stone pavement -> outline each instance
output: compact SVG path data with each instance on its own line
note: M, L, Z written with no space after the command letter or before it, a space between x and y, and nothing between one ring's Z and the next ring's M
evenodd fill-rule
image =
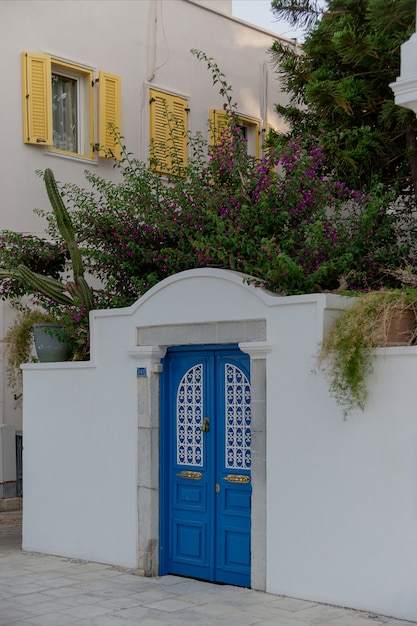
M383 624L387 626L409 626L417 623L396 620L366 612L351 611L343 608L272 595L237 587L212 584L174 576L166 576L154 579L140 577L130 570L116 567L66 558L23 552L21 548L21 524L6 522L4 517L0 527L0 626L177 626L260 626L373 626Z

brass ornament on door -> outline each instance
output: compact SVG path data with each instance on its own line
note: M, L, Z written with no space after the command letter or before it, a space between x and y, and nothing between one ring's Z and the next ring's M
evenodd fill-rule
M202 432L209 432L210 428L210 418L206 417L204 419L203 417L203 422L200 428Z
M184 470L176 475L182 478L194 480L201 480L203 476L201 472Z
M249 483L251 479L248 475L230 474L224 477L223 476L223 480L230 482L237 483Z

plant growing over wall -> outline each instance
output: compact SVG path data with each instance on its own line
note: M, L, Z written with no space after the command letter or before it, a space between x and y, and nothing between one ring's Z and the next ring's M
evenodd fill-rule
M354 298L353 304L341 313L324 337L317 359L318 365L327 376L331 393L342 408L344 418L354 409L364 410L365 404L368 397L368 380L373 371L376 347L390 345L389 333L394 320L411 312L410 320L412 325L404 331L404 334L397 337L397 341L410 345L415 342L417 335L416 321L417 291L413 289L371 291Z
M20 403L22 392L22 372L19 366L23 363L33 362L37 360L33 355L32 351L33 343L33 325L38 323L53 322L54 320L53 316L41 310L23 307L19 312L12 324L9 327L3 340L4 354L7 360L6 369L7 381L9 386L14 393L16 403Z
M232 147L229 137L222 136L213 150L200 135L190 141L190 158L186 177L170 179L168 185L144 163L135 159L124 150L122 158L116 165L122 177L118 184L101 179L95 173L87 172L86 176L93 192L68 184L63 188L89 270L106 284L106 290L97 296L104 306L129 305L154 284L174 273L195 267L212 266L234 269L252 276L256 283L274 292L291 294L338 289L340 279L345 278L347 289L356 290L398 285L398 281L385 273L385 269L415 262L416 218L414 205L411 199L405 208L395 205L395 193L378 187L366 195L331 179L323 167L323 151L318 139L310 150L301 139L294 140L278 155L268 154L258 161L247 155L244 141L238 135Z

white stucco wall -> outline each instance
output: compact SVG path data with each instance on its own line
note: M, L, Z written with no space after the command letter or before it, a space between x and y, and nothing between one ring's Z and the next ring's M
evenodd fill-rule
M267 553L272 556L267 561L267 590L271 592L366 610L417 621L417 476L416 469L417 451L416 392L417 353L415 348L390 348L380 352L370 386L371 392L365 413L353 413L343 422L338 408L329 397L325 383L308 371L308 354L305 363L295 351L283 361L278 354L271 358L268 371L273 373L274 385L269 385L267 455L268 463L267 510Z
M93 346L91 363L24 365L24 432L25 502L23 520L23 548L137 568L141 530L137 521L144 525L156 514L151 500L138 511L138 486L148 484L137 468L145 452L138 438L138 413L143 403L135 367L149 363L149 347L135 345L146 329L157 338L160 327L178 329L178 343L200 343L201 329L219 321L266 320L266 338L251 345L266 354L267 423L266 496L266 591L361 609L404 619L417 620L417 471L417 422L415 418L417 348L390 348L379 352L366 413L353 414L344 422L340 410L329 395L325 379L312 371L316 347L330 318L347 303L344 298L325 294L280 298L243 284L241 274L220 270L208 269L187 271L162 282L129 309L95 312L92 316ZM143 467L158 481L157 468ZM228 343L227 335L217 340ZM180 334L187 328L186 339Z
M119 367L121 381L116 383L113 376L108 376L105 384L94 368L78 367L76 363L71 369L55 368L53 372L43 369L32 371L25 384L25 397L31 405L29 410L25 407L24 434L24 499L28 512L23 522L23 549L27 549L131 567L137 566L135 551L137 528L136 473L137 439L134 371L128 372L115 360L114 365Z

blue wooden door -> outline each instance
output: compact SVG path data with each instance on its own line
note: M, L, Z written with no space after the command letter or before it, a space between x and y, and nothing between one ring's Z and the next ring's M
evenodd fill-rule
M251 419L249 358L235 346L200 346L195 348L172 348L164 358L161 390L161 574L169 573L243 586L250 586L251 484L250 479L251 457L250 453L251 435Z

